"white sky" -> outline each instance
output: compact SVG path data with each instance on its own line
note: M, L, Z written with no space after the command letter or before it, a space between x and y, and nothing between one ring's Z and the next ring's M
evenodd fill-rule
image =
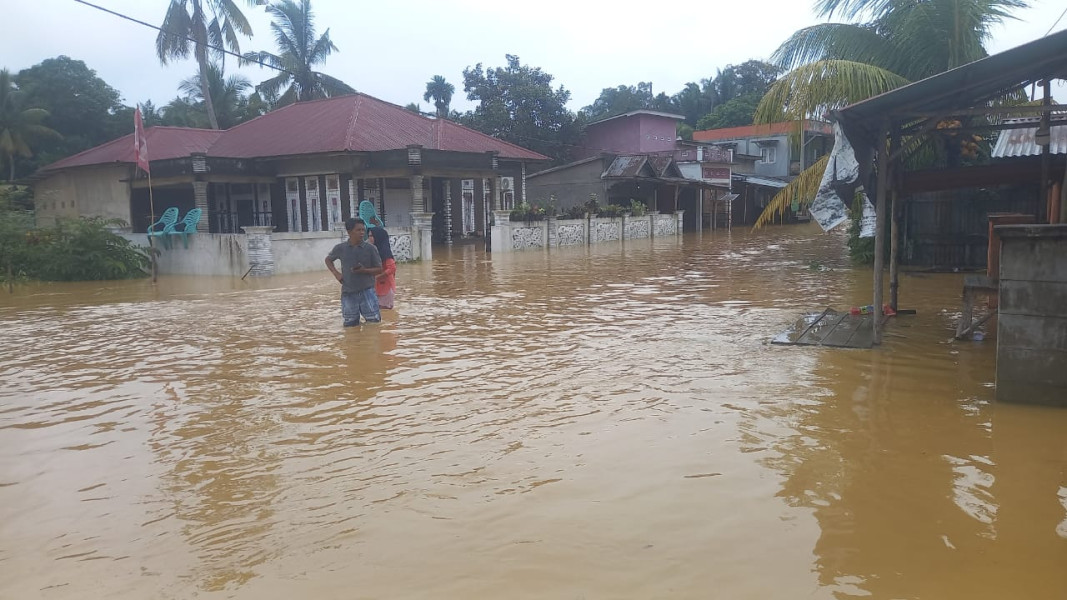
M709 0L703 3L609 2L543 0L533 3L474 0L373 0L312 0L318 33L328 28L338 50L319 70L339 78L358 90L396 104L418 103L427 111L433 107L422 99L426 82L434 75L442 75L457 88L451 108L465 110L472 108L462 89L462 69L480 62L486 67L504 66L506 53L518 55L522 63L541 68L572 93L572 111L592 103L603 88L651 80L654 92L677 93L686 82L711 77L722 67L752 59L765 59L796 29L817 22L811 10L814 0ZM154 53L156 31L70 0L2 0L5 25L0 41L0 66L15 72L61 54L83 61L121 94L126 105L151 100L159 107L177 95L178 82L196 72L192 60L161 66ZM1019 19L997 27L988 48L993 54L1043 36L1067 8L1067 0L1033 0L1033 7L1016 13ZM89 0L96 4L150 23L161 23L168 0ZM241 40L241 50L276 50L265 10L236 0L250 19L255 37ZM239 71L255 84L271 76L272 70L247 66ZM1066 17L1052 31L1067 28ZM236 66L227 58L228 73Z

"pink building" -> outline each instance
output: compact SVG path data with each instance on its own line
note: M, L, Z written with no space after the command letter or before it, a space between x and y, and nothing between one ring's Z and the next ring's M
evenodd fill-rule
M634 154L646 154L673 153L676 149L677 123L685 118L681 115L649 110L638 110L607 118L587 125L578 149L574 152L576 161L603 153Z

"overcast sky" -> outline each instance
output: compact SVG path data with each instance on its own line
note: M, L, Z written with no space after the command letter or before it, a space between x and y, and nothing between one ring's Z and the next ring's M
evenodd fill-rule
M462 69L480 63L489 68L505 65L505 54L517 54L524 64L541 68L572 93L569 109L577 110L593 102L603 88L651 80L654 92L677 93L685 83L714 76L719 68L753 59L765 59L796 29L817 22L811 10L814 0L710 1L701 3L609 2L543 0L533 3L468 0L402 1L312 0L318 33L328 28L338 51L318 68L363 92L400 105L418 101L425 111L433 107L422 99L427 80L440 74L457 87L452 107L463 111L472 107L462 90ZM190 60L161 66L154 53L156 31L70 0L3 0L4 34L0 38L0 66L14 72L63 54L84 61L97 75L120 92L126 105L151 100L159 107L177 95L178 82L194 74L196 65ZM997 27L987 49L995 53L1036 39L1049 32L1067 28L1067 18L1055 23L1067 7L1067 0L1034 0L1032 8L1017 12L1018 19ZM168 0L89 0L96 4L153 24L161 23ZM252 23L254 38L241 40L241 50L275 50L265 9L246 6L243 0L236 0ZM247 66L239 71L256 84L271 76L272 70ZM227 60L227 72L233 72L235 64Z

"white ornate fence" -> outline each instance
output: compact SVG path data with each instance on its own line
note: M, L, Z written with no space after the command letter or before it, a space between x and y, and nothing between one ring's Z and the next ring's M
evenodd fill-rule
M668 214L653 213L639 217L625 216L611 218L597 217L563 220L555 218L531 222L510 222L507 212L497 211L494 215L497 223L492 228L492 247L494 252L505 252L591 244L631 239L680 235L682 231L682 211Z

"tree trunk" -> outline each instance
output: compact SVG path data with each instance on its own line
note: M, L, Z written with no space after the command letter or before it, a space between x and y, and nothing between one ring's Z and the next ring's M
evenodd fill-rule
M214 108L209 86L207 75L207 62L206 51L203 51L204 56L198 59L200 71L200 78L202 95L204 99L205 106L211 128L216 130L220 129Z

